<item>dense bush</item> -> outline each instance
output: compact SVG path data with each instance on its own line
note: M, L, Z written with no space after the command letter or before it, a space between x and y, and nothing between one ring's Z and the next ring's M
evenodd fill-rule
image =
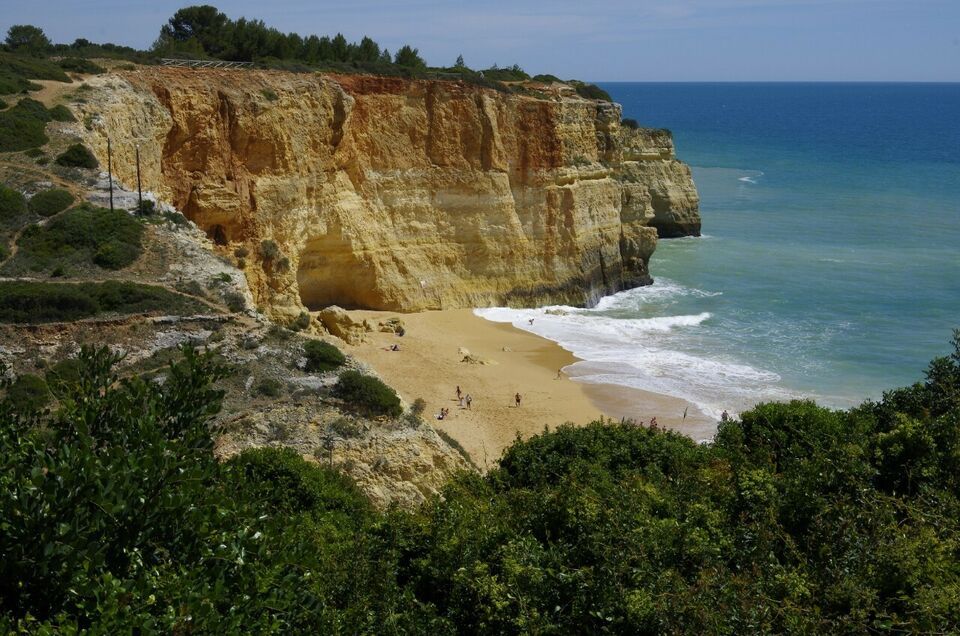
M137 379L119 381L112 368L117 359L105 350L81 352L81 378L61 401L61 410L36 425L0 403L0 556L0 631L122 633L135 629L144 633L380 633L384 627L404 633L431 631L430 610L402 601L387 535L381 538L368 505L344 477L307 463L290 450L251 450L222 465L213 457L209 424L223 395L212 386L225 372L209 358L185 349L183 361L172 364L162 385Z
M625 118L621 120L621 125L627 128L635 130L639 128L639 123L636 119L630 118Z
M50 400L50 391L44 379L32 374L21 374L7 387L5 399L16 412L27 414L37 411L45 406Z
M48 111L51 119L58 122L73 122L77 120L66 106L61 104L54 107Z
M25 197L19 192L13 189L0 184L0 222L5 224L18 219L24 215L28 209Z
M95 316L105 313L116 313L121 314L162 311L173 313L195 311L198 307L181 296L159 287L127 282L109 281L98 283L63 283L20 281L0 281L0 323L39 323L76 320Z
M484 76L489 79L499 81L520 81L530 79L530 77L519 65L515 64L513 66L500 68L496 65L482 71Z
M593 84L576 81L572 83L578 95L584 98L609 102L613 101L608 92Z
M210 423L222 396L212 385L224 370L189 350L169 368L164 384L116 378L108 351L82 351L75 378L58 395L61 411L36 420L0 403L0 631L58 633L81 627L94 633L158 632L524 634L958 633L960 616L960 332L952 355L932 361L925 381L849 411L831 411L807 402L762 405L722 425L714 444L702 446L681 435L627 424L567 425L511 446L495 471L460 475L419 511L374 513L346 478L305 461L292 449L249 450L222 465L213 458ZM314 453L322 461L339 453L334 443Z
M340 374L338 381L334 388L334 394L345 401L352 408L371 415L383 415L396 417L402 414L402 408L399 399L394 390L375 377L364 375L356 371L350 370Z
M97 64L87 59L75 57L65 57L56 63L63 69L67 71L83 74L101 74L105 72L103 68Z
M48 217L58 213L69 207L74 201L73 195L65 189L52 188L46 190L40 191L29 200L29 209L36 214L41 216Z
M304 351L306 358L305 371L312 373L332 371L345 363L346 359L343 353L332 344L319 340L308 340L304 345Z
M24 98L11 108L0 112L0 152L7 152L24 150L45 144L48 140L45 131L46 123L51 120L49 112L41 103L29 98Z
M70 146L61 154L56 159L56 164L68 167L74 167L92 169L97 168L99 164L90 150L81 144L77 143Z
M142 250L143 224L124 211L98 208L87 203L82 203L75 208L58 216L43 226L31 226L25 230L18 241L19 251L14 261L22 268L35 271L44 270L57 265L82 265L95 264L106 269L116 270L128 266L138 258Z
M262 378L253 386L255 395L274 398L281 396L284 391L284 383L274 378Z
M0 87L5 83L20 87L15 90L4 90L0 88L0 93L13 93L20 92L29 86L28 79L51 80L69 83L70 79L58 65L46 59L30 56L7 53L0 51Z
M328 512L346 513L342 518L346 526L356 525L372 512L366 499L349 478L335 472L318 470L306 463L292 448L264 448L247 451L228 462L231 477L241 482L245 496L258 503L261 508L272 515L289 515L305 513Z

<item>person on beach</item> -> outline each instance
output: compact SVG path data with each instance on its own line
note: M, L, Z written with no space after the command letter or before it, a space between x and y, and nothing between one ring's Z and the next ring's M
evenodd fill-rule
M458 399L460 409L464 407L464 397L462 396L461 395Z
M400 348L398 344L393 344L390 348L391 351L400 351Z
M466 405L467 409L472 409L471 404L472 406L472 398L470 394L467 394L465 398Z
M436 419L439 420L444 420L445 418L445 409L441 407L441 411L436 415Z
M462 394L461 388L458 384L456 387L456 393L458 401L461 398Z
M561 379L563 372L563 368L561 367L562 368L558 368L557 374L555 378L553 379Z
M658 425L656 417L652 417L650 421L650 428L654 429L658 429Z
M534 324L534 318L530 318L528 321L529 326Z
M730 420L730 416L726 410L722 411L721 420L723 422L727 422Z
M518 391L515 395L515 400L516 408L519 408L521 404L521 396Z

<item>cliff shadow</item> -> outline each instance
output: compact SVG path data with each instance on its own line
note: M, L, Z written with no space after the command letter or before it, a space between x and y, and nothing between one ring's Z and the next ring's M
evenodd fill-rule
M350 243L337 231L309 239L301 254L297 271L297 280L301 302L312 312L333 305L347 309L381 309L385 303L378 292L376 271L371 263L359 257Z

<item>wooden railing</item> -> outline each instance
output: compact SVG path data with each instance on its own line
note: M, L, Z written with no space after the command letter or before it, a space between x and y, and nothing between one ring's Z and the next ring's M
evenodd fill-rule
M161 65L174 67L197 68L243 69L246 68L252 68L253 62L224 61L218 60L194 60L184 59L162 58Z

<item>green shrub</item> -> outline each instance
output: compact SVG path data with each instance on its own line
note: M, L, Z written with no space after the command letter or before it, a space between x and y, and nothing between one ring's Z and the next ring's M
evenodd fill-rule
M81 144L77 143L72 145L65 151L56 158L56 163L62 166L92 169L97 168L99 164L91 151Z
M394 390L377 378L364 375L356 371L350 370L340 374L338 381L334 388L334 394L357 410L370 415L383 415L396 417L402 414L400 401Z
M58 65L46 59L35 57L0 52L0 76L5 76L10 78L27 79L52 80L69 83L70 79Z
M39 88L39 86L25 79L0 70L0 95L12 95L25 92Z
M223 299L225 304L229 310L234 313L242 312L247 309L246 300L242 294L232 291L223 293Z
M73 209L56 217L44 226L31 226L25 230L18 241L19 250L14 262L22 268L34 271L43 270L58 265L72 264L76 265L95 264L106 269L116 270L128 266L138 258L142 250L143 225L125 211L99 208L85 202Z
M199 309L195 302L160 287L127 282L109 281L98 283L67 283L20 281L0 281L0 322L24 324L70 321L97 316L104 313L123 314L164 311L171 313L191 313Z
M135 206L131 211L141 216L153 216L156 212L156 203L152 200L148 199L144 199Z
M612 98L609 93L597 86L596 85L582 82L573 82L573 85L578 95L587 99L597 100L601 101L612 102Z
M41 103L29 98L24 98L11 108L0 112L0 152L20 151L46 144L48 139L45 133L45 124L51 120L49 112Z
M272 378L262 378L254 385L254 394L260 396L275 398L280 396L283 394L285 386L282 381Z
M331 371L343 365L346 361L344 354L332 344L319 340L308 340L304 345L304 350L306 358L305 371L310 373Z
M636 119L630 118L623 118L620 124L624 127L635 130L639 128L639 123Z
M62 122L75 122L76 120L71 111L66 106L61 104L49 110L49 115L53 121Z
M6 223L18 219L24 215L28 209L25 197L19 192L13 189L0 184L0 223Z
M0 110L7 108L8 105L4 100L0 99Z
M57 63L61 68L67 71L83 74L101 74L105 72L105 69L93 62L87 59L72 57L60 59Z
M329 430L333 433L342 438L347 439L359 437L362 434L363 430L359 423L351 417L344 416L336 419L329 424Z
M51 401L50 391L44 379L32 374L21 374L16 379L7 389L6 398L11 404L15 410L21 413L31 413L39 410Z
M75 390L76 386L80 379L81 364L79 359L74 357L61 360L47 370L45 376L46 382L52 393L59 398L69 394Z
M253 500L263 512L274 515L312 514L333 511L349 513L349 523L355 524L371 512L368 502L352 481L337 471L327 470L305 461L297 452L289 448L261 448L245 451L228 462L226 466L237 485L236 490Z
M134 245L115 240L111 240L104 243L100 244L92 258L93 263L105 269L114 270L118 270L123 268L134 262L138 257L141 251L139 245Z
M267 100L271 102L277 101L278 97L277 93L273 90L269 88L261 89L261 95Z
M29 209L36 214L46 217L52 216L62 211L70 206L74 201L73 195L65 189L51 188L37 193L29 201Z
M197 281L192 279L185 281L178 281L175 285L175 289L180 292L190 295L202 298L206 298L206 292L203 286Z
M30 148L23 152L27 157L34 158L39 157L44 155L43 149L38 148Z

